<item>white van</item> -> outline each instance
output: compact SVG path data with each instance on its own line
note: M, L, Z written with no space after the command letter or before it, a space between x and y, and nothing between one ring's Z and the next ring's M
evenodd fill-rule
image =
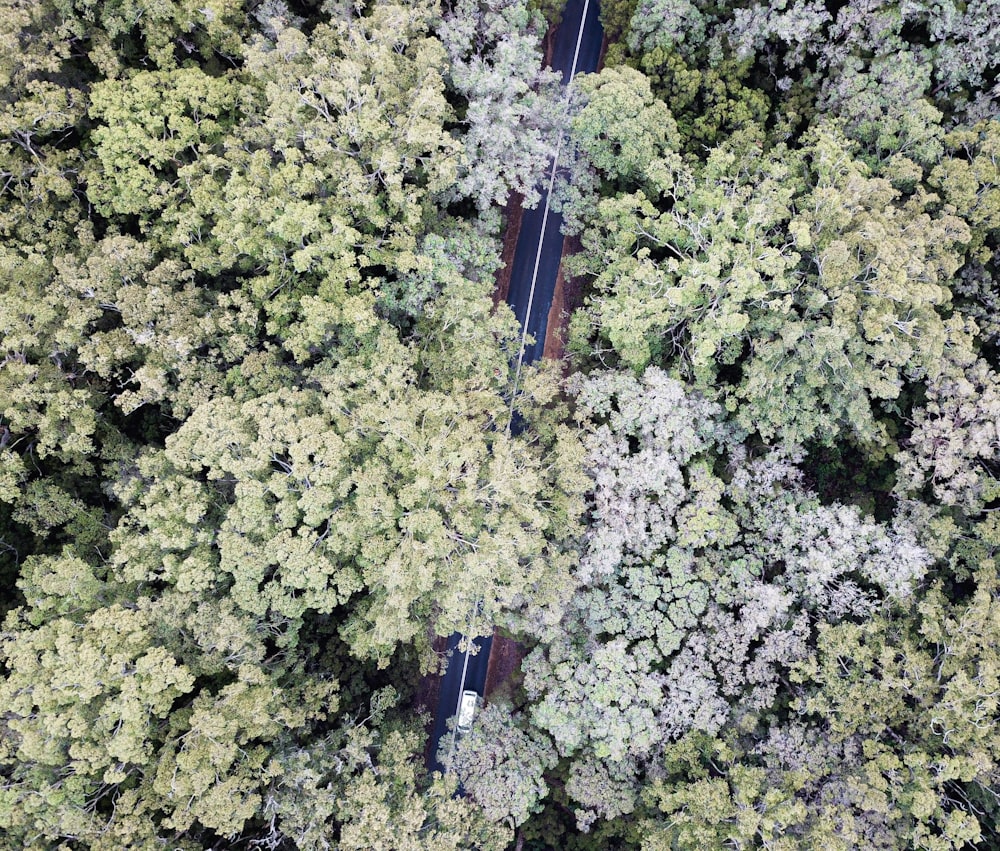
M467 734L471 730L476 711L479 705L480 696L476 691L466 690L462 695L456 727L458 734L462 735Z

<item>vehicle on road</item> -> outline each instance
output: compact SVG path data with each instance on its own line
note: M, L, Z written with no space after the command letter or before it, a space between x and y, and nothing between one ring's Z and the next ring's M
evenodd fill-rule
M554 157L548 168L548 187L540 183L540 201L534 208L524 210L513 259L507 300L522 328L522 342L515 371L520 379L520 365L536 362L543 355L548 320L564 243L561 214L551 207L548 197L558 166L558 155ZM441 681L428 751L430 769L445 772L446 765L438 756L454 747L455 740L470 729L485 688L492 642L492 625L481 625L487 636L475 636L475 623L483 610L480 602L471 618L471 636L457 631L447 639L446 653L453 663L448 665ZM551 56L552 69L561 73L565 85L578 73L597 71L603 40L598 0L566 0L561 23L554 37ZM526 423L515 409L510 426L512 434L520 432ZM464 641L474 639L479 653L464 653ZM454 726L450 728L457 704L460 708ZM446 735L451 740L447 748L442 748Z
M470 690L465 690L462 695L456 727L456 730L459 735L464 735L471 731L473 721L481 700L480 696L476 691Z

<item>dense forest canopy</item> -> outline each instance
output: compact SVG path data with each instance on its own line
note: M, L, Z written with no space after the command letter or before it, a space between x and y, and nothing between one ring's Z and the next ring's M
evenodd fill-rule
M0 840L2 849L643 849L1000 849L1000 520L1000 4L991 0L604 0L605 68L562 89L543 61L543 37L563 12L559 0L0 0ZM558 144L562 152L558 202L579 250L564 263L583 291L570 320L566 360L514 374L521 329L494 291L508 197L537 203L539 182ZM413 709L418 682L443 666L434 641L475 619L519 640L526 654L520 671L491 696L441 776L425 769L425 719Z

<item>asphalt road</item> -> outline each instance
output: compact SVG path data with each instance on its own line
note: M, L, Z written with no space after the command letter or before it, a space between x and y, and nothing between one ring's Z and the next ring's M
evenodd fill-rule
M450 718L456 716L461 694L465 690L475 690L482 696L485 687L487 668L492 641L492 636L475 638L475 642L479 649L476 655L457 653L457 646L462 637L461 633L455 632L449 638L447 644L448 666L442 678L438 705L435 712L431 737L430 770L444 771L444 767L438 758L438 751L443 740L446 747L450 747L452 734L448 731L447 723Z
M524 212L512 267L511 282L507 300L525 331L536 341L524 347L522 362L529 363L540 358L543 352L548 314L551 306L562 249L562 216L549 210L547 189L555 163L547 171L541 199L535 208ZM479 648L477 655L457 653L462 634L456 632L447 640L448 666L443 676L432 730L430 769L444 771L437 757L442 737L448 745L447 720L456 715L462 691L471 689L483 694L493 636L474 639ZM604 33L598 19L598 0L568 0L562 22L555 35L552 68L562 72L564 85L569 82L576 61L575 74L596 71Z
M535 340L524 348L523 362L530 363L540 358L544 348L547 320L552 301L562 248L562 216L548 209L548 172L541 199L535 208L524 212L512 267L511 281L507 299L522 327ZM556 34L553 50L553 69L563 73L563 83L567 83L577 49L578 38L585 5L586 15L576 63L576 74L596 71L604 33L598 21L598 0L569 0L564 12L563 21Z

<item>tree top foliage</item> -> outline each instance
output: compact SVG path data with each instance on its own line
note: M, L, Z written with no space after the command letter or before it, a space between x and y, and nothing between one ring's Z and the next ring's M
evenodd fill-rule
M1000 740L997 736L1000 332L999 4L942 0L604 0L607 66L564 89L542 60L543 37L564 9L551 0L37 0L0 0L0 849L487 849L991 849L999 845ZM578 252L563 265L581 299L569 320L568 358L514 375L521 334L511 308L493 301L508 199L534 204L555 149L562 151L556 204ZM414 705L446 663L438 638L471 625L518 639L525 661L486 701L442 776L425 770L425 721Z

